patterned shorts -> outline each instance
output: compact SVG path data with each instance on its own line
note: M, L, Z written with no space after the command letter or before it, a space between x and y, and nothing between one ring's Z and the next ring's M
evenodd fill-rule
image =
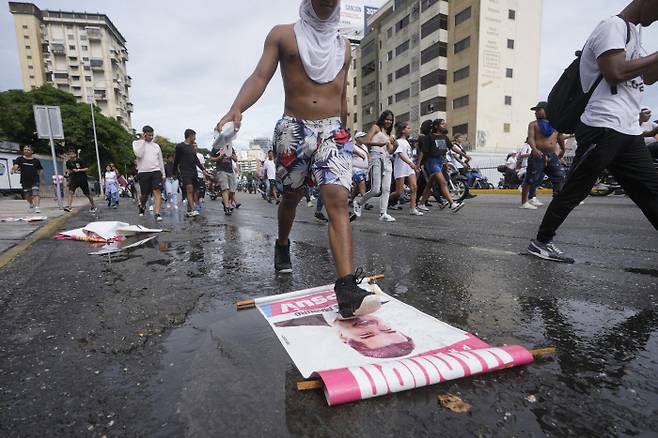
M277 170L277 184L280 191L287 193L299 190L306 186L333 184L342 186L350 191L352 176L352 145L350 134L343 128L339 117L313 121L305 120L284 116L278 121L274 132L273 145Z

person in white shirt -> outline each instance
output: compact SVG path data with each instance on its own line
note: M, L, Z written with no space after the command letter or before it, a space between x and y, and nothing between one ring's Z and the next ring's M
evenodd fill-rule
M658 20L658 0L634 0L618 15L602 21L593 32L584 46L580 60L580 76L583 92L588 91L602 74L602 79L594 91L581 117L575 133L578 146L569 175L560 193L554 197L545 214L535 239L530 242L528 250L532 255L548 260L573 263L574 259L566 256L552 242L558 228L576 206L587 197L596 179L603 169L608 169L633 201L637 204L653 226L658 230L658 172L653 165L638 122L642 98L647 86L658 82L658 51L644 57L637 25L647 27Z
M108 207L117 208L119 204L119 188L117 180L118 176L113 164L109 164L106 166L106 170L104 174L104 183L105 193L108 200Z
M395 160L394 163L394 174L396 191L390 195L391 201L397 203L396 207L399 206L399 200L404 188L404 184L406 179L410 192L410 215L419 216L424 215L416 207L417 184L416 177L417 168L415 164L412 160L412 149L408 140L411 134L411 127L408 122L398 122L395 127L396 133L397 148L394 153Z
M273 159L274 155L272 150L268 151L268 156L263 165L264 170L264 174L266 186L266 191L267 201L271 203L273 197L276 201L276 205L280 203L276 186L276 166Z
M646 144L649 145L656 143L658 140L658 123L651 121L652 111L648 108L643 108L640 113L639 118L640 128L643 130L642 135L644 138Z
M154 135L154 129L147 125L142 128L142 135L132 145L134 153L136 157L136 164L141 193L140 196L139 215L143 217L148 196L152 194L154 206L154 213L156 221L161 221L160 210L162 198L161 197L161 191L163 186L164 170L164 162L161 149L159 145L153 141Z

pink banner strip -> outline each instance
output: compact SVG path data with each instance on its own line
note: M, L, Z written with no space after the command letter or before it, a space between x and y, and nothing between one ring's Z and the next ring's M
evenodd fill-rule
M460 348L456 345L400 360L389 361L384 363L324 371L318 373L324 384L327 402L331 406L374 397L424 386L526 364L533 361L533 355L525 348L516 345L500 347L492 347L472 336ZM474 344L482 345L473 349Z

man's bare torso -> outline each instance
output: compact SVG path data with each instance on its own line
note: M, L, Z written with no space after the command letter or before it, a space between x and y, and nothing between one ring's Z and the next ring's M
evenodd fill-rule
M343 68L332 82L325 84L319 84L311 80L306 73L300 57L292 24L277 26L276 30L278 35L279 63L284 84L285 94L285 101L284 114L307 120L316 120L341 116L343 94L346 84L346 76L349 65L349 44Z
M549 137L545 137L542 133L536 121L532 121L530 125L534 125L534 139L537 149L544 153L557 153L558 149L557 145L558 139L558 132L556 131Z

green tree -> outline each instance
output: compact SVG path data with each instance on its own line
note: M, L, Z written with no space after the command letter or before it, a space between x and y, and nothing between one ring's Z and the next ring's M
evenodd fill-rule
M0 93L0 139L19 143L32 145L37 153L50 154L49 141L37 139L32 105L48 105L59 106L61 111L65 140L56 142L56 152L59 156L69 149L80 150L81 159L89 164L91 176L97 174L96 158L90 105L77 102L74 95L46 85L30 91L11 90ZM115 163L121 173L134 171L134 157L132 151L132 134L124 129L120 123L113 118L104 116L96 105L94 109L100 160L103 167L110 162Z

